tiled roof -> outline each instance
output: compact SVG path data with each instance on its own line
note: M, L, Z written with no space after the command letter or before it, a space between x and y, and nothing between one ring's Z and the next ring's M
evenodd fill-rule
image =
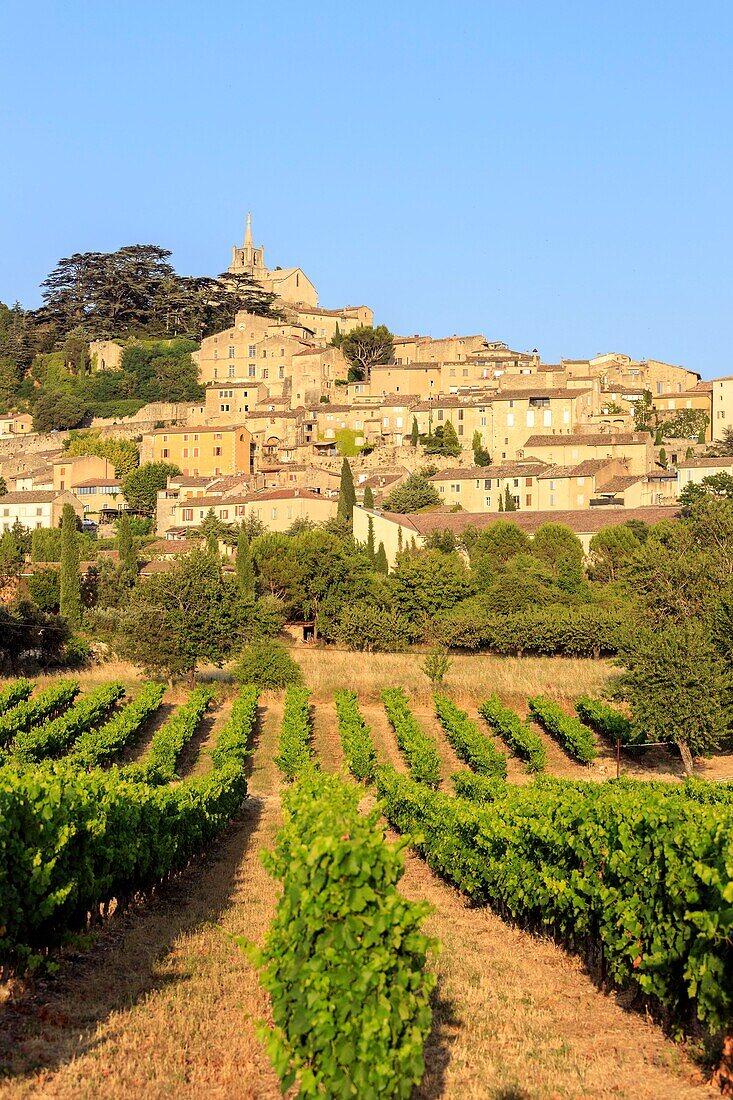
M102 478L96 479L92 478L81 482L71 484L71 490L84 487L115 488L121 488L122 481L115 479L106 479Z
M578 477L593 476L609 465L608 459L592 459L586 460L578 464L561 465L548 467L539 476L544 479L558 479L566 477Z
M23 503L30 504L37 503L37 504L54 502L64 491L52 490L28 490L30 491L11 492L4 494L0 499L0 507L6 505Z
M557 523L566 525L579 534L588 534L632 520L641 520L651 524L678 518L680 513L677 505L667 506L649 506L634 508L607 506L565 511L558 510L503 513L435 512L406 515L383 513L385 517L425 536L434 531L449 530L459 533L470 527L485 528L498 521L514 522L529 534L533 534L543 523Z
M729 468L733 467L733 457L699 457L681 461L676 464L678 469L697 468L702 469Z
M516 462L498 465L458 467L445 469L431 476L430 480L434 482L457 480L466 480L488 478L502 478L524 476L541 476L543 472L547 470L547 464L540 462L535 463L527 462Z
M539 434L530 436L525 443L525 448L532 446L560 446L575 445L598 446L625 446L651 443L651 436L647 433L626 432L612 433L598 432L600 433L549 434Z

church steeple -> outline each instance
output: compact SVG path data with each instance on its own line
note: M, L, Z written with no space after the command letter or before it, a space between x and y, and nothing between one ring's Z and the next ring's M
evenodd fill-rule
M244 242L244 248L254 248L251 221L251 212L248 211L247 218Z

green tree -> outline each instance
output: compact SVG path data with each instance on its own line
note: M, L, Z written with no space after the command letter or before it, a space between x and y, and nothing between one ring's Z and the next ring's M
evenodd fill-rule
M471 588L470 579L465 565L459 554L445 554L438 551L416 552L409 551L401 555L389 578L389 586L393 596L395 609L405 615L411 622L418 623L452 607L470 594Z
M473 540L470 551L471 562L474 567L481 558L487 558L489 564L497 570L517 554L529 554L531 549L529 537L516 523L506 520L497 520L478 534Z
M635 724L649 741L672 741L677 744L687 775L693 773L693 756L709 754L729 732L731 721L731 676L725 662L715 648L702 624L693 622L671 623L655 630L637 625L629 633L620 650L620 658L626 669L620 680L620 686L629 702Z
M727 426L724 431L722 438L713 442L711 446L708 450L709 455L717 457L733 457L733 426Z
M592 578L603 583L613 582L619 578L622 566L628 562L641 545L633 530L627 524L620 524L603 529L592 536L589 546L591 564L589 572Z
M76 514L71 504L64 504L62 512L62 537L59 608L62 616L69 624L72 629L77 629L81 625L82 611L82 603L79 566L80 566L79 550L77 538L77 521Z
M505 487L504 502L504 512L510 512L518 510L517 505L508 485Z
M368 520L367 552L370 563L374 564L375 558L375 539L373 518L369 515Z
M239 528L237 541L236 558L236 576L241 596L246 599L254 598L255 580L250 551L249 537L244 519Z
M32 571L27 580L27 587L29 596L33 603L44 612L55 614L59 612L60 594L60 579L59 570L52 567L46 567Z
M393 356L394 342L393 334L383 325L375 327L361 325L341 337L340 347L342 352L351 365L349 372L349 381L365 379L369 376L372 366L389 362Z
M350 525L353 520L353 511L356 500L356 496L352 472L347 458L344 458L342 463L338 505L338 515Z
M86 455L95 455L109 461L114 467L116 477L122 478L136 470L139 464L139 455L137 446L132 440L113 437L103 437L99 431L72 431L68 440L65 441L64 448L67 454L71 456Z
M376 552L374 565L376 572L386 576L389 572L389 568L384 543L380 541Z
M163 462L152 462L144 464L133 470L125 476L122 482L122 492L130 508L150 516L155 514L157 502L157 493L166 488L169 477L179 476L181 472L177 465Z
M7 494L7 485L5 479L0 475L0 497L1 497Z
M198 664L202 661L220 664L256 631L254 608L243 605L235 577L224 577L219 559L198 548L174 561L170 571L148 577L132 591L128 607L120 618L115 645L120 655L152 672L162 672L172 677L186 676L189 683L194 682Z
M398 513L408 513L417 511L424 508L440 504L440 496L434 484L423 474L418 472L410 475L406 480L391 491L383 502L385 510Z
M367 484L364 489L363 502L363 508L373 510L375 506L374 496L371 487Z
M549 522L540 525L535 533L531 543L531 554L553 570L557 571L562 564L569 561L575 565L577 569L581 568L584 555L583 545L575 533L566 525Z
M666 469L668 462L667 454L665 449L666 448L662 447L659 452L658 460L660 465Z
M733 500L733 476L725 472L720 472L703 478L700 483L690 482L684 487L679 499L684 506L690 507L697 502L712 498Z
M137 556L133 541L129 516L123 511L117 524L117 546L119 557L119 566L129 579L129 584L134 584L137 578Z
M447 420L444 426L443 435L443 447L442 452L445 456L452 457L459 457L462 449L455 429L451 421Z
M438 645L429 651L421 665L422 670L429 680L433 689L437 689L441 687L450 668L452 663L449 657L447 649L443 646Z
M411 431L410 441L413 448L417 448L419 441L419 430L417 418L413 416Z

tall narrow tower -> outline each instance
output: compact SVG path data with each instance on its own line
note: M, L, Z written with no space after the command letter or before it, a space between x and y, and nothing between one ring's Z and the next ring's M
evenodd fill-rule
M263 247L258 248L254 246L251 221L251 212L248 212L247 217L246 228L243 247L239 248L234 246L232 250L232 262L229 269L231 273L243 273L255 277L266 272Z

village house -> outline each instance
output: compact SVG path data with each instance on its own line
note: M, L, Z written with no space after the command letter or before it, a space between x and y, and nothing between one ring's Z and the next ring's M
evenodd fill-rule
M700 484L704 478L721 474L733 475L733 457L695 457L689 459L685 459L678 462L676 468L676 492L678 498L688 484Z
M77 456L63 456L55 460L52 464L53 488L57 491L72 489L73 485L85 485L92 480L101 483L108 481L116 481L114 464L107 459L94 455L79 455Z
M260 520L268 530L284 532L297 520L308 520L315 524L321 524L335 517L338 506L338 499L298 488L277 489L269 489L247 494L234 494L223 497L207 496L179 502L171 509L171 523L168 529L157 528L157 534L165 535L172 530L177 537L185 537L185 533L199 528L210 512L223 523L239 525L244 520L253 516Z
M613 433L609 432L574 432L570 434L546 434L529 436L521 450L520 458L536 458L548 464L573 466L587 460L619 458L626 461L629 474L644 474L654 466L654 451L652 439L648 432Z
M211 426L201 425L163 427L143 435L141 447L141 462L167 462L178 466L184 475L203 476L215 476L233 474L252 474L255 468L255 443L249 430L243 424Z
M459 506L468 512L497 512L504 509L508 490L515 508L519 510L538 508L538 477L548 468L542 463L529 461L525 463L509 463L502 465L478 466L451 468L440 471L430 478L441 496L441 504L448 507Z
M39 528L57 528L61 522L63 506L69 503L80 518L83 516L83 507L78 497L67 490L52 490L43 491L9 492L0 498L0 533L9 531L17 521L29 530Z
M10 414L0 416L0 437L25 435L30 434L33 430L33 417L27 414Z

